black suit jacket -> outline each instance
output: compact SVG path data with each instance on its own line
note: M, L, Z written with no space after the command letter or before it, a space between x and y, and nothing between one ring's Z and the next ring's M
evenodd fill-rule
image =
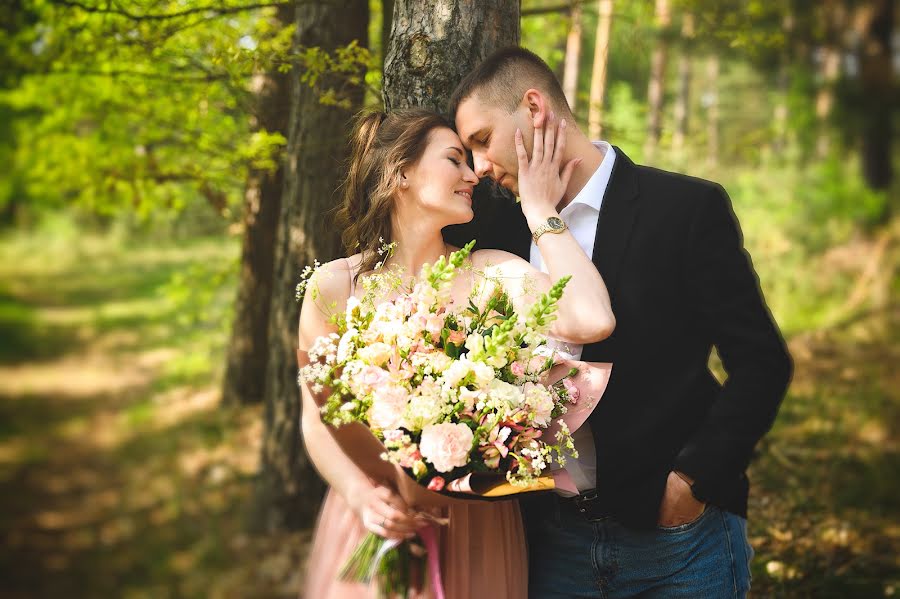
M609 386L590 420L597 453L597 485L603 510L628 525L644 528L655 526L668 473L675 468L694 478L694 496L746 517L748 486L745 471L756 443L771 426L792 374L792 364L784 342L766 306L729 199L722 186L711 182L634 164L618 147L616 161L602 204L592 258L608 288L617 325L611 338L584 347L582 360L614 363ZM471 229L455 232L457 237L475 235L479 247L500 248L529 259L530 232L519 207L510 199L496 201L487 214L480 214ZM713 345L717 349L729 378L721 386L709 371L708 362Z

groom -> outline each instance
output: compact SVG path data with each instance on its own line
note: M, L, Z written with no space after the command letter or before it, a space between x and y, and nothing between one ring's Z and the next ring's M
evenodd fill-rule
M746 533L748 482L745 471L758 439L770 428L791 376L792 364L785 345L765 303L729 199L721 185L636 164L619 148L589 139L577 127L557 79L541 58L521 48L508 48L491 55L458 85L449 109L464 145L472 152L475 173L517 193L516 129L521 129L529 155L535 127L566 120L569 134L562 161L582 158L556 211L604 277L618 324L607 341L570 349L577 360L613 363L612 378L601 402L575 440L581 456L568 466L580 494L551 493L530 499L524 507L531 568L529 585L531 597L611 597L708 598L745 596L749 586L751 550ZM541 268L540 247L516 203L506 202L476 224L478 245L509 250ZM712 347L717 349L729 378L718 384L707 366ZM552 234L556 221L541 232Z

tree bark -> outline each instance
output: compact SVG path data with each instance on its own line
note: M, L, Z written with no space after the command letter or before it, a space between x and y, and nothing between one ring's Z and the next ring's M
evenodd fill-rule
M657 150L661 136L662 128L662 113L665 85L665 80L668 57L668 32L671 22L671 14L668 0L656 0L655 10L657 27L659 31L656 45L652 54L648 87L648 125L647 138L645 146L645 159L651 159Z
M563 81L563 90L571 110L574 115L576 110L578 74L581 48L582 13L581 3L577 0L573 0L570 10L570 24L566 42L565 63Z
M386 110L417 106L444 113L451 93L462 77L494 50L518 43L520 34L519 13L519 2L514 0L395 0L393 29L385 63L383 92Z
M598 16L594 57L589 100L589 137L593 140L600 139L602 132L603 107L605 96L607 65L612 20L613 0L598 0Z
M265 398L265 423L260 472L250 526L255 531L295 530L308 527L314 518L325 488L303 450L300 427L300 406L296 358L299 305L293 296L301 268L317 259L324 262L340 255L339 233L332 227L323 226L324 216L333 208L335 191L348 149L349 127L352 115L361 105L363 93L362 87L351 87L349 108L319 103L320 92L301 82L297 73L292 72L292 100L281 214L276 245L274 285L269 323L270 355L267 368ZM369 10L367 0L297 0L295 46L300 47L316 46L330 52L355 40L366 47ZM347 83L332 80L337 76L325 76L318 84L347 89Z
M382 8L382 15L381 38L380 43L382 71L383 72L389 46L390 42L390 36L393 22L394 4L394 0L382 0L381 6Z
M682 46L678 62L678 88L674 108L674 119L673 150L680 153L683 149L685 140L688 134L688 122L690 110L690 89L692 74L691 42L694 35L694 20L692 14L688 13L683 15L682 30Z
M279 158L279 165L275 171L251 168L245 185L241 258L238 288L231 339L228 345L222 399L225 404L262 402L265 387L268 352L268 322L272 290L276 231L280 212L283 181L283 160ZM252 132L263 131L287 135L290 106L290 78L288 74L274 71L255 74L252 85L256 100L252 123ZM279 30L293 20L293 7L281 6L272 20L273 29Z

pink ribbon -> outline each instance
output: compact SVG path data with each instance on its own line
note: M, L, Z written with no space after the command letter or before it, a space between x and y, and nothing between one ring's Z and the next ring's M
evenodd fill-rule
M435 595L435 599L445 599L441 571L439 550L437 532L437 526L433 523L428 523L417 531L425 546L427 552L428 572Z

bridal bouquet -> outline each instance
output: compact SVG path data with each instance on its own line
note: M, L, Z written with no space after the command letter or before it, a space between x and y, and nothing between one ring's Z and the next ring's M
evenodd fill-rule
M553 488L545 473L552 461L563 466L567 455L577 456L568 426L560 416L579 400L577 387L570 381L578 369L567 370L561 378L550 385L546 376L555 364L553 353L545 351L546 335L569 277L561 278L523 314L517 313L507 293L495 278L486 273L463 306L451 302L451 285L475 242L423 268L421 280L411 288L398 288L398 278L386 272L365 278L363 299L350 297L343 312L332 316L338 332L317 339L307 353L309 361L300 371L299 378L318 394L330 393L321 408L323 421L335 427L360 422L382 443L380 458L401 468L420 485L437 493L465 493L472 496L498 496L527 490ZM398 574L409 570L398 566L402 547L385 547L385 540L371 533L344 568L344 576L354 580L367 580L378 574L384 591L405 593L406 589ZM398 292L394 300L375 302L386 290ZM297 289L301 293L308 278Z

